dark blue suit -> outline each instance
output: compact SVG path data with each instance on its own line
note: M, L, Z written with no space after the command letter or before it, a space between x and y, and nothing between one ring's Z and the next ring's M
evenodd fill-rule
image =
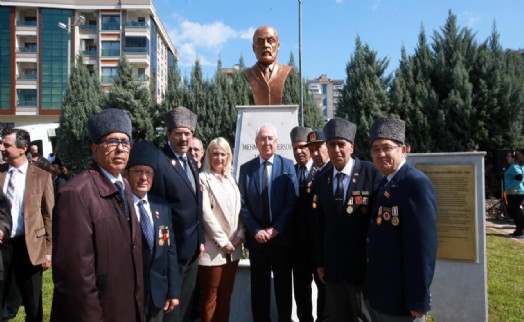
M274 154L270 184L270 203L272 218L270 226L264 225L264 220L262 200L262 176L263 168L258 157L241 165L239 175L239 189L241 194L242 204L240 215L244 225L247 229L246 238L246 245L250 251L251 273L251 298L253 317L255 322L261 321L266 322L271 321L269 313L270 309L270 286L271 270L274 274L274 283L279 321L290 321L292 307L291 278L290 243L288 232L290 221L295 208L298 195L298 184L292 161ZM265 244L259 244L254 238L258 230L272 227L280 233Z
M383 176L372 163L355 158L349 181L344 201L344 205L341 209L337 210L333 186L334 167L322 172L321 176L315 180L314 192L317 197L316 207L313 211L313 217L316 221L318 243L316 243L316 267L324 267L324 278L328 295L326 304L330 321L340 321L345 320L364 321L369 318L365 304L361 297L365 280L366 260L365 252L367 231L371 215L371 207L374 194ZM349 288L353 290L352 295L336 295L341 288Z
M424 173L405 163L377 197L373 210L373 219L370 224L368 236L369 240L367 249L369 261L367 267L367 292L370 306L375 310L383 314L395 316L410 316L410 310L421 312L426 312L430 310L430 287L433 277L436 259L437 243L436 220L436 194L432 183Z
M166 144L159 156L158 165L154 177L152 188L150 192L167 200L171 209L174 234L178 258L178 265L181 284L181 292L180 305L173 311L165 316L164 321L183 321L184 317L189 315L188 309L191 305L196 284L196 278L198 270L198 257L200 244L204 244L204 234L202 216L202 196L199 186L199 177L196 162L187 152L187 157L196 186L195 192L183 168L168 144Z
M154 225L153 229L154 235L154 244L152 252L150 250L145 240L143 240L142 247L144 274L144 291L145 289L144 303L149 306L152 303L158 309L163 310L166 299L180 298L180 281L178 273L178 269L176 248L169 204L163 199L151 194L147 194L149 205Z

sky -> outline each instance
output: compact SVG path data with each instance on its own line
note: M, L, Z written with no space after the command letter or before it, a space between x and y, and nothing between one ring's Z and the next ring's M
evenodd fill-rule
M434 32L438 32L445 23L450 10L457 18L459 27L471 29L475 33L477 42L482 43L490 36L494 22L500 37L500 43L504 49L524 49L524 2L520 0L320 0L301 0L302 14L302 75L307 79L315 79L324 74L331 79L346 79L345 69L354 50L355 40L357 36L382 58L389 58L388 74L398 68L402 45L409 56L414 53L421 28L425 30L428 42L432 42ZM154 0L157 11L179 54L179 67L183 76L189 77L197 56L202 66L204 78L212 78L216 70L217 60L221 58L223 67L233 67L242 56L247 67L251 66L257 61L251 47L254 30L263 25L270 25L277 29L280 41L279 62L287 65L292 51L297 68L299 64L299 0Z

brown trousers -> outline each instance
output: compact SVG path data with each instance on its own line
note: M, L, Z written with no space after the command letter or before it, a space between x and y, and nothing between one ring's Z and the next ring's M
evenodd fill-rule
M225 322L229 321L230 307L230 301L233 290L236 270L238 266L239 261L229 262L219 266L199 266L198 275L200 290L200 296L199 300L200 306L200 314L202 322Z

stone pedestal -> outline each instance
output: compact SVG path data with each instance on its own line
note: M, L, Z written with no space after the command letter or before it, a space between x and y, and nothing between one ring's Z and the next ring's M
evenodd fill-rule
M292 145L290 139L290 133L292 128L298 125L298 105L256 105L252 106L237 106L238 113L233 164L235 177L238 177L239 166L259 155L255 144L256 130L265 123L269 123L276 127L278 138L277 149L277 153L284 157L293 160L293 156Z

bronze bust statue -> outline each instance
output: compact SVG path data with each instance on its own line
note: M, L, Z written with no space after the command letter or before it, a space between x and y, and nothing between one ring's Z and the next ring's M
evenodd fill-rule
M257 59L257 63L250 68L244 70L243 73L251 87L253 94L255 105L281 105L283 92L284 84L289 73L293 67L282 65L277 62L277 56L280 45L277 30L270 26L261 26L255 32L253 38L253 43L252 47Z

